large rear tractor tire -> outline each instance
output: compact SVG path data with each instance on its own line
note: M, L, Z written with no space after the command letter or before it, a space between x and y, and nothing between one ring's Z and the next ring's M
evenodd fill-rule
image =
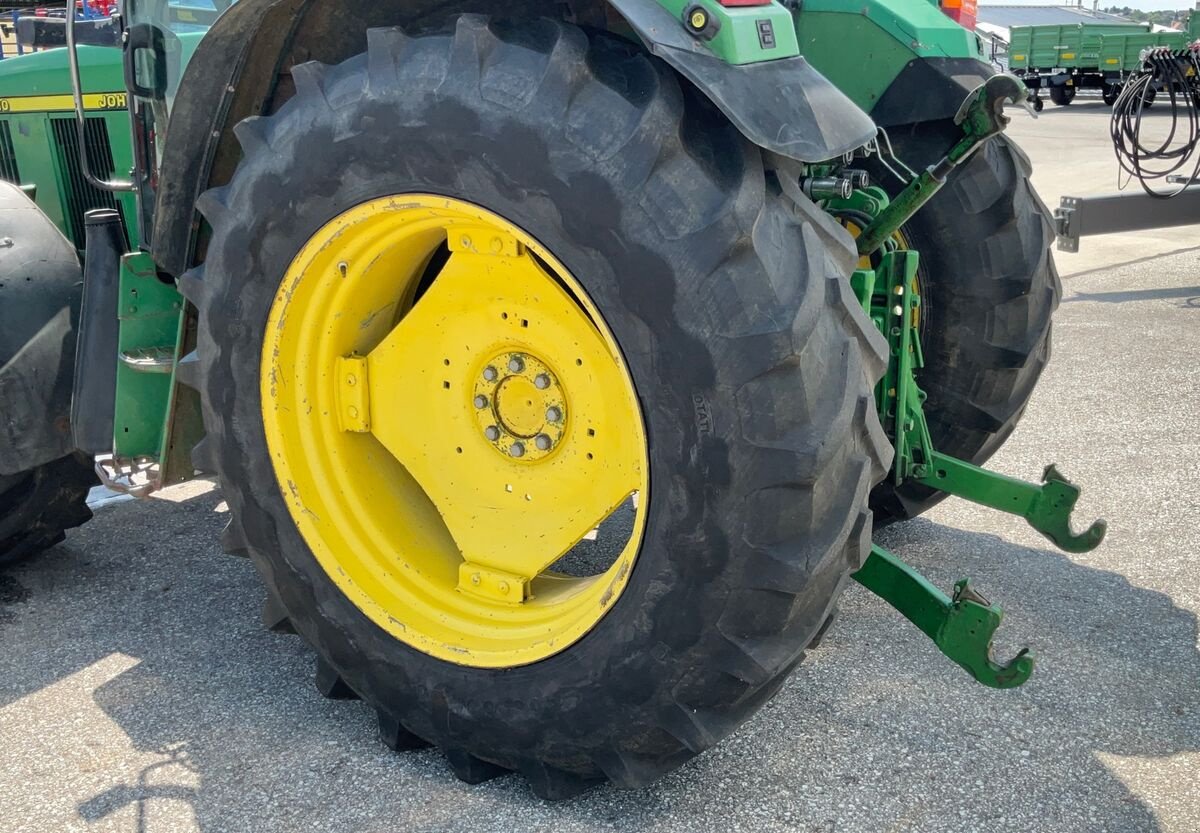
M1062 293L1051 252L1055 236L1050 214L1031 186L1031 163L1015 144L1003 135L992 140L952 174L946 185L902 230L906 242L920 253L921 334L925 365L917 381L929 396L924 408L934 446L943 452L981 465L1006 441L1021 417L1051 353L1051 318ZM946 495L912 482L897 488L888 480L878 486L872 496L876 526L918 516ZM921 124L892 136L898 155L915 169L932 163L950 146L955 128L942 124ZM883 171L877 180L895 194L903 187Z
M233 519L227 541L251 555L269 587L268 623L300 633L318 652L318 687L329 696L359 696L377 710L382 738L394 749L436 744L468 783L518 770L542 798L564 798L603 778L627 788L643 786L729 735L778 690L824 622L870 544L869 493L891 458L874 410L872 387L884 368L884 345L848 288L855 257L848 235L812 204L787 204L754 146L658 61L623 41L547 20L502 25L463 15L450 30L412 38L397 30L371 30L368 52L335 67L296 66L296 95L275 114L238 125L244 156L232 180L200 203L213 231L205 265L181 282L200 311L199 344L205 422ZM600 558L573 559L597 525Z
M98 483L92 464L81 456L71 455L18 475L0 476L0 567L30 557L62 541L66 530L80 526L93 516L86 502L89 490Z

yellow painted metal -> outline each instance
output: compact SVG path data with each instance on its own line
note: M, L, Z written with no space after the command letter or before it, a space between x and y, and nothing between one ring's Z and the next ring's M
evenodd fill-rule
M604 318L567 268L525 231L478 206L433 195L407 194L366 202L347 211L322 228L297 255L280 285L265 331L262 372L263 422L277 480L299 531L330 578L375 624L417 649L455 663L484 667L517 666L552 656L586 634L613 605L628 582L644 529L649 469L645 429L632 379ZM611 566L598 576L575 578L548 569L631 496L637 507L633 533ZM444 242L450 251L444 262L432 260Z
M563 441L567 426L565 392L554 371L533 354L509 351L497 355L485 364L482 372L476 377L473 402L478 429L500 454L532 464L553 454Z
M367 358L355 355L336 359L335 367L338 389L338 417L340 429L344 431L370 432L370 408Z
M69 111L74 109L74 100L72 95L36 95L32 96L0 96L0 114L36 112ZM123 92L83 94L83 105L86 110L118 110L127 108L127 94Z

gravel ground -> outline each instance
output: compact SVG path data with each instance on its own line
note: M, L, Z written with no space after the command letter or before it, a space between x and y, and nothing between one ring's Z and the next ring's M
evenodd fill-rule
M226 510L206 482L171 490L153 501L111 503L44 558L0 576L0 831L484 831L921 831L1111 832L1200 830L1200 658L1197 641L1200 456L1200 272L1194 252L1163 255L1199 238L1188 229L1124 244L1110 239L1059 261L1069 278L1056 327L1055 357L1022 425L994 462L1000 471L1033 479L1052 460L1085 488L1077 514L1082 522L1102 513L1110 522L1109 539L1093 553L1072 557L1055 552L1019 521L953 501L879 537L946 588L965 574L1006 610L998 654L1030 644L1040 660L1032 681L1018 691L994 692L973 684L884 603L853 586L828 637L772 703L724 744L647 790L625 793L604 787L566 804L542 804L516 776L472 788L457 782L437 751L393 755L374 739L372 716L363 704L322 700L312 687L313 657L297 638L265 633L257 620L263 594L248 562L221 556L216 541ZM1050 203L1066 190L1112 188L1057 160L1059 132L1103 125L1103 111L1080 104L1014 127L1041 168L1038 183Z

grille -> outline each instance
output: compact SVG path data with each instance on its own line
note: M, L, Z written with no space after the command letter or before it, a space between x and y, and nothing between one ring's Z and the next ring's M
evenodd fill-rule
M20 177L11 137L10 124L6 121L0 121L0 179L15 184L20 185Z
M53 137L58 149L64 177L65 211L71 237L77 248L84 248L84 212L98 208L110 208L120 212L124 223L123 211L112 193L97 189L87 182L82 171L75 120L69 118L51 119ZM106 120L102 117L89 117L85 123L85 149L91 171L101 179L110 179L114 172L114 163L110 145Z

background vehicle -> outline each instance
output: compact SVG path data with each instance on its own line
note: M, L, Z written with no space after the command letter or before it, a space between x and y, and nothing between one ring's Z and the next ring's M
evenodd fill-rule
M772 695L828 625L850 575L890 601L981 682L1005 688L1025 681L1031 659L998 666L987 654L1000 613L962 583L950 599L870 541L871 526L913 516L949 492L1022 515L1059 545L1078 551L1100 543L1102 524L1076 536L1067 523L1078 492L1052 469L1038 487L977 468L1010 434L1049 355L1050 316L1059 299L1048 216L1028 184L1029 162L1001 136L1003 105L1025 91L987 66L975 36L924 2L696 4L627 0L522 7L252 0L211 8L129 0L118 18L84 31L92 43L0 63L0 167L13 244L0 252L1 489L6 556L27 555L81 519L90 458L108 483L140 493L215 471L232 510L225 548L253 559L267 585L266 625L300 633L318 652L317 686L329 697L361 696L378 710L382 739L396 749L436 743L467 782L517 769L544 798L564 798L600 779L638 787L718 742ZM23 502L27 482L51 483L56 501ZM869 68L847 58L846 42L876 57ZM78 96L62 84L77 56ZM53 275L30 252L55 253Z
M1070 105L1079 89L1100 89L1105 104L1113 105L1128 78L1140 69L1142 52L1151 48L1181 49L1200 36L1200 16L1190 15L1187 31L1151 32L1149 23L1085 23L1070 25L1013 26L1008 51L1008 69L1023 81L1033 94L1035 108L1042 109L1038 91L1045 89L1053 102L1060 107Z

